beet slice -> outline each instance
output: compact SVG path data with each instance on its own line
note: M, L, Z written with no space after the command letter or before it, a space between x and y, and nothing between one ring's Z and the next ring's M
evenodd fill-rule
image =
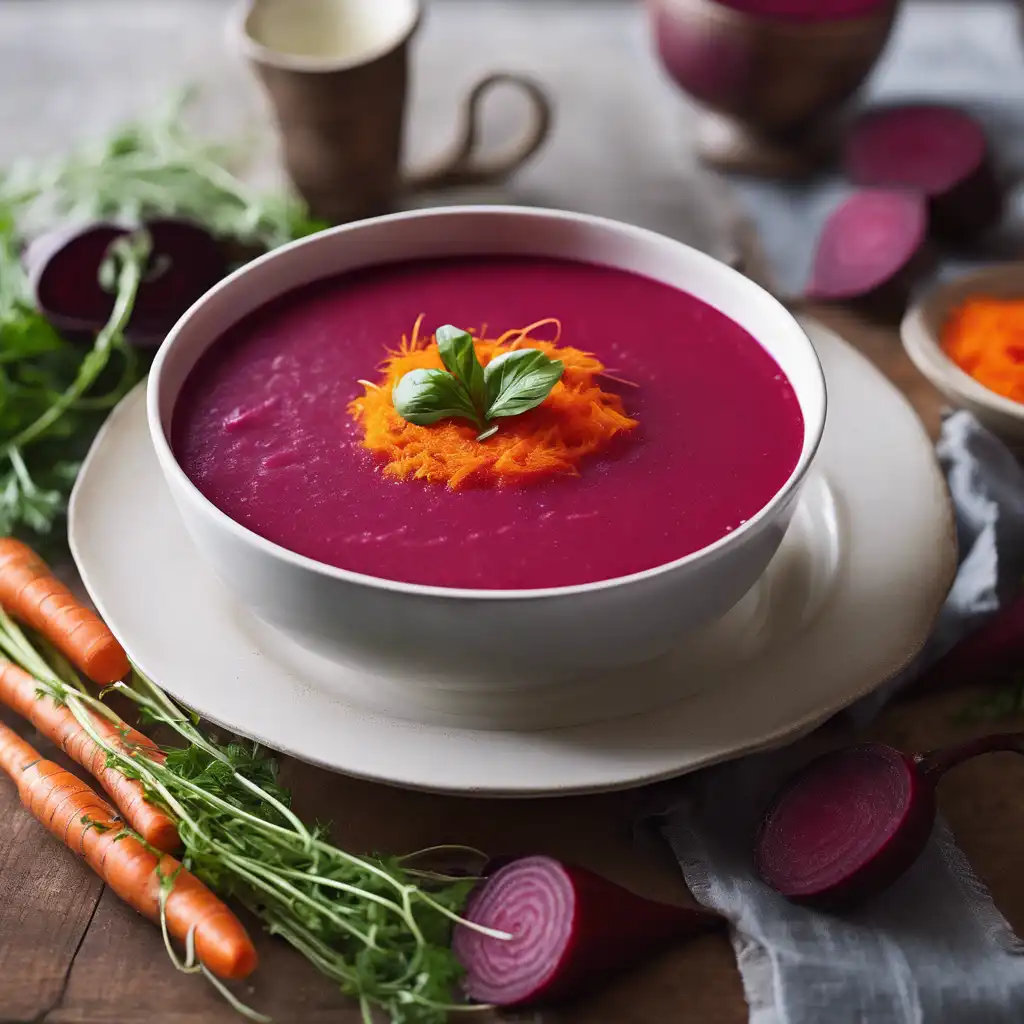
M184 219L167 218L148 221L145 226L151 237L150 269L140 289L126 333L133 343L142 346L159 344L177 321L195 301L226 275L228 267L223 249L217 240L201 225Z
M56 329L68 332L99 331L112 314L115 296L100 285L100 269L114 241L129 234L129 229L106 221L51 232L34 241L25 253L25 262L38 309ZM145 226L150 235L152 244L148 270L140 287L126 333L130 342L141 347L158 346L179 317L227 272L226 257L218 241L203 226L187 220L168 218L149 221Z
M541 855L514 860L493 874L472 896L464 916L471 923L514 936L509 940L488 936L464 924L456 926L452 947L467 973L463 985L469 998L506 1007L563 1000L599 985L615 973L628 969L673 942L722 926L724 920L711 912L667 905L644 899L589 871Z
M1024 734L995 734L927 754L908 754L879 743L862 744L829 753L809 763L780 790L766 814L755 842L755 866L761 880L794 902L831 910L846 910L887 889L917 860L926 845L936 819L936 786L946 771L975 756L1001 750L1024 753Z
M933 232L945 240L959 244L968 242L1000 221L1005 205L982 126L966 112L949 106L918 104L876 109L866 112L855 121L845 139L843 161L846 174L857 185L886 188L903 188L921 193L928 198Z
M1024 593L1023 591L986 620L982 625L965 636L914 681L903 693L933 692L970 682L987 683L1000 680L1015 672L1019 672L1024 662Z
M827 220L818 239L810 282L806 290L806 297L819 300L853 302L863 306L866 311L885 317L902 314L914 283L932 262L927 245L927 207L923 197L908 192L869 189L856 192L839 205Z
M114 296L102 288L99 279L100 268L112 243L127 233L121 226L107 222L97 222L52 231L34 240L25 252L24 261L37 307L55 329L70 332L99 330L109 319L114 306Z

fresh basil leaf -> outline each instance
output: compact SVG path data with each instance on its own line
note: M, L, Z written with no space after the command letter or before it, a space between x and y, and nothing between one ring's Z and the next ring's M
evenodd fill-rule
M529 349L519 349L502 354L490 362L484 372L488 398L486 414L487 419L514 416L534 408L542 403L562 376L564 365L561 360L552 360L539 350Z
M482 427L482 423L463 385L449 373L435 369L417 369L406 373L394 388L392 398L395 409L402 418L416 425L427 426L446 418L456 417L468 419Z
M477 357L472 336L467 332L450 325L439 327L435 334L438 350L444 365L450 374L462 383L475 408L482 414L487 405L487 393L484 376L484 371Z

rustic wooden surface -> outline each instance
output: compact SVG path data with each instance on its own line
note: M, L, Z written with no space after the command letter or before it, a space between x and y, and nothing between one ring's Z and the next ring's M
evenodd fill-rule
M125 907L19 807L12 786L0 782L0 1024L186 1024L224 1024L238 1019L201 980L177 975L166 958L156 930ZM658 843L636 844L631 827L637 805L658 796L647 791L583 799L495 802L413 794L336 776L291 760L285 767L286 780L295 790L299 811L337 822L336 839L354 849L402 851L447 841L468 843L501 852L543 851L582 862L648 895L684 901L689 898L671 854ZM728 941L715 935L670 953L557 1015L558 1024L647 1024L666 1019L683 1024L742 1024L747 1018L739 977ZM944 783L942 805L964 849L1012 923L1024 929L1024 881L1019 868L1024 849L1024 760L998 755L966 765ZM263 964L247 997L281 1024L356 1024L358 1013L283 943L260 937ZM927 748L963 737L969 730L955 723L956 712L973 699L966 690L890 708L871 733L908 749ZM938 424L939 400L906 362L893 330L870 326L841 311L816 312L858 346L907 393L933 433Z

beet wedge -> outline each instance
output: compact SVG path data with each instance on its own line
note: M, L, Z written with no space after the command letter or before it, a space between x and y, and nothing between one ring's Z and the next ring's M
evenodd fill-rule
M466 970L465 991L474 1000L507 1007L557 1002L596 988L616 973L629 969L670 944L724 926L723 918L708 911L673 906L644 899L589 871L541 855L514 860L497 870L472 896L464 916L471 923L513 936L509 940L492 937L465 925L457 925L453 941L454 952Z

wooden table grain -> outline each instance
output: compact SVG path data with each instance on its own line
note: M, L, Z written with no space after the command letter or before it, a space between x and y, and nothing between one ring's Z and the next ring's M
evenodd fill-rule
M12 785L0 781L0 1024L226 1024L238 1018L201 979L182 976L168 963L157 930L128 909L19 807ZM690 899L669 850L656 842L637 844L631 827L638 807L656 797L650 790L588 798L494 802L410 793L337 776L289 759L284 766L285 781L293 787L299 811L335 822L335 839L353 849L400 852L442 842L462 842L509 853L537 851L576 860L650 896L686 901ZM560 1024L647 1024L668 1019L679 1024L742 1024L748 1017L731 947L723 936L710 936L671 952L556 1015ZM1011 922L1024 928L1024 883L1018 866L1024 851L1024 759L997 755L966 765L944 783L941 803L963 848ZM245 997L281 1024L357 1024L358 1012L282 942L259 936L262 965ZM814 310L876 363L908 396L932 432L936 431L941 402L905 360L893 329L872 326L841 310ZM969 730L955 723L956 713L973 698L967 690L905 703L892 707L870 732L906 748L927 748L964 737Z

